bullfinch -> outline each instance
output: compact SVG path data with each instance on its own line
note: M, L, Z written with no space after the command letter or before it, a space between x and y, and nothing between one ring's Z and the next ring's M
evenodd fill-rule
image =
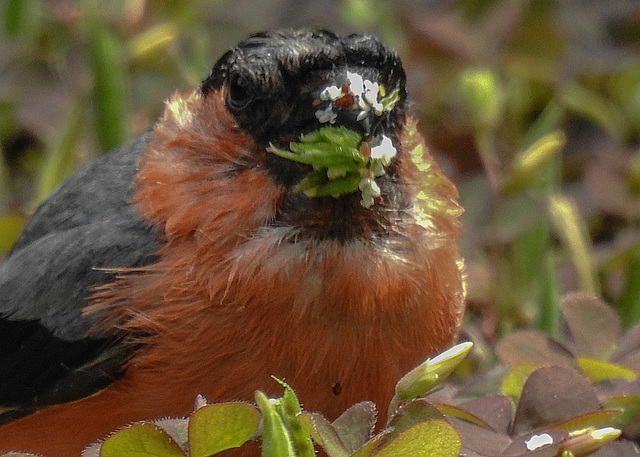
M282 388L271 377L281 378L295 389L305 409L320 412L332 420L353 403L372 399L383 417L399 377L418 363L455 342L465 297L463 263L456 243L460 232L458 192L431 157L408 110L405 73L398 55L371 35L338 36L328 31L282 30L252 35L222 56L197 89L169 97L157 124L131 142L107 154L74 175L34 212L0 269L0 452L13 450L35 452L50 457L79 456L84 447L131 422L190 414L198 393L211 402L252 399L257 388L276 396ZM255 455L241 447L233 455Z

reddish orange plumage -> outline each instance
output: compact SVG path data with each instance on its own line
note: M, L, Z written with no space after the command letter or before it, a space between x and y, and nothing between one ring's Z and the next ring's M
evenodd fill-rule
M129 422L189 414L197 394L202 394L211 402L252 399L257 388L277 396L282 388L271 379L272 374L288 382L297 392L306 410L319 411L332 420L355 401L374 400L383 419L397 379L426 357L454 343L461 317L464 294L462 264L456 244L459 230L457 192L429 155L410 117L398 133L402 148L397 173L405 198L415 202L403 217L389 216L384 236L349 240L304 238L295 227L276 223L286 191L261 164L268 152L239 127L226 107L222 89L204 95L198 92L171 98L140 162L133 204L141 216L159 228L162 244L156 262L146 267L118 271L119 279L98 289L87 312L106 311L99 327L113 326L133 345L132 335L143 335L143 344L130 361L123 378L89 398L49 408L0 428L0 450L26 450L54 457L78 455L85 446ZM327 217L319 207L317 218Z

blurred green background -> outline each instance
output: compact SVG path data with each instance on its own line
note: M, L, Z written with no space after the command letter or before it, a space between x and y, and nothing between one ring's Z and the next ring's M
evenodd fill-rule
M407 72L414 113L435 157L460 190L465 229L461 245L466 258L469 300L466 330L473 337L492 341L515 328L532 327L554 334L560 332L558 298L571 290L596 294L617 308L626 327L640 318L640 3L636 0L533 1L515 0L406 1L382 0L302 0L220 1L122 0L118 1L4 0L0 5L0 257L8 251L29 213L74 170L151 126L161 111L163 101L174 91L195 87L222 53L250 33L276 27L326 28L342 33L369 31L400 52Z

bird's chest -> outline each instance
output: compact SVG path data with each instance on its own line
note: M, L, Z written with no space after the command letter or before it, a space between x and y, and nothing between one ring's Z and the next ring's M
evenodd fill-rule
M203 266L166 269L166 281L158 280L154 301L148 299L149 287L138 289L145 292L146 312L134 317L133 325L143 326L153 321L153 333L145 340L145 347L129 368L129 377L141 376L157 387L158 392L180 392L183 404L190 404L196 394L204 394L210 402L234 400L252 400L256 389L271 395L281 395L282 389L271 376L284 380L296 390L305 408L320 411L333 419L354 402L372 400L384 411L399 377L430 354L436 345L442 346L442 336L436 333L445 327L437 307L424 305L430 301L428 275L410 273L417 265L399 257L371 251L371 246L331 244L315 250L301 244L280 245L256 239L248 241L221 263L218 258L207 269ZM140 281L154 281L148 277Z

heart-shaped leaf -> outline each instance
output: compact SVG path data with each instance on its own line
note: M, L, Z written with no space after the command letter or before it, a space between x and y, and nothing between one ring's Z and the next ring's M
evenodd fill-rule
M568 420L577 416L595 411L599 408L599 401L592 385L586 376L571 368L559 366L552 366L538 369L531 374L525 384L517 407L513 429L518 434Z
M498 394L490 394L467 401L463 403L459 406L460 409L473 415L490 427L494 430L506 434L513 420L514 408L513 404L510 399L506 396Z
M332 424L341 441L349 452L353 453L369 441L372 435L376 420L376 408L374 402L366 401L354 405L349 408L338 417Z
M143 423L130 426L109 437L102 445L100 449L100 457L185 457L184 453L178 444L160 427L156 425L147 423Z
M508 434L503 434L456 417L447 417L447 421L455 428L461 438L463 450L471 451L473 455L479 455L487 457L501 455L510 445L512 441Z
M512 367L520 365L529 365L538 367L551 364L556 365L575 366L572 354L560 344L542 333L534 331L523 330L514 332L508 335L497 344L496 349L499 357L507 366Z
M620 320L614 310L597 299L583 294L572 294L565 298L561 305L562 314L567 323L574 343L579 356L602 360L607 360L612 354L620 338L621 328Z
M431 421L417 423L398 435L382 448L374 454L377 457L403 457L407 456L418 457L457 457L461 448L461 442L459 436L453 427L446 422L441 420L429 420Z
M190 457L206 457L220 452L224 450L240 446L252 437L257 431L260 421L260 415L256 408L248 404L240 402L236 403L224 403L205 406L197 410L192 416L189 422L189 443Z

